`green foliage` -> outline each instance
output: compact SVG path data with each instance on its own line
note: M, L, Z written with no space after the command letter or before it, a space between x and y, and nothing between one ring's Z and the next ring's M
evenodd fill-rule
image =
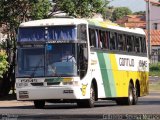
M115 8L114 12L113 10L112 19L113 21L117 21L116 20L121 18L127 15L133 14L132 13L132 12L129 8L125 7L118 7L116 8Z
M7 59L7 55L4 53L6 52L0 51L0 77L1 79L3 74L6 70L7 72L8 63L6 59Z
M150 69L149 75L152 76L160 76L160 63L153 63L155 64L150 64L149 71Z
M135 15L145 15L145 11L139 11L137 12L132 13Z
M48 0L4 0L0 1L0 23L4 23L8 22L11 28L12 27L17 27L21 22L30 20L31 19L40 19L48 17L48 14L51 9L52 6L50 1Z
M30 10L31 14L31 18L34 19L39 19L48 18L49 17L48 14L51 9L51 2L50 4L49 0L37 0L37 2L32 3L31 12Z
M3 74L3 78L1 78L1 80L6 82L1 82L3 83L2 88L0 86L0 94L7 94L9 91L11 86L14 86L15 78L15 68L16 50L16 37L18 29L19 24L23 22L31 20L47 18L49 17L49 13L52 6L50 0L0 0L0 27L2 24L6 27L5 28L2 32L6 34L7 34L7 38L4 42L1 47L2 48L6 51L7 56L5 55L1 56L0 67L0 77L2 77L2 73ZM6 67L7 64L8 61L8 67ZM7 58L7 62L6 61L6 56Z
M80 17L89 17L93 16L94 13L103 13L105 8L108 3L108 0L63 0L59 1L56 1L58 8L61 8L59 9L69 14L69 16Z
M151 64L150 67L150 71L160 71L160 63L153 63L155 64Z

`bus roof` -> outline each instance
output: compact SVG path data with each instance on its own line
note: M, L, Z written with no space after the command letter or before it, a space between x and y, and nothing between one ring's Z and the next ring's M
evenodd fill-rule
M115 30L125 32L139 34L145 35L145 33L143 29L139 28L130 28L122 27L117 24L111 22L105 21L100 21L94 20L90 19L92 20L88 20L89 25L94 26L106 28L113 30Z
M31 21L25 22L20 24L20 27L31 27L46 26L61 25L72 25L83 24L87 24L87 21L83 19L71 18L51 18L49 19L44 19Z
M125 32L139 34L145 35L145 33L143 29L139 28L134 28L132 29L118 26L117 24L110 22L105 22L92 19L87 19L89 20L85 19L71 18L51 18L49 19L44 19L31 21L25 22L20 24L20 27L31 27L46 26L62 25L71 25L84 24L88 24L92 26L107 28L113 30L115 30Z

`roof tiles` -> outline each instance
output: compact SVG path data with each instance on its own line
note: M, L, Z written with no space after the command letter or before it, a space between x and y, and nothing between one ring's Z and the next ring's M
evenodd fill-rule
M160 46L160 30L151 30L150 34L151 36L151 45L154 46ZM148 34L147 30L145 30L146 35L146 39L148 42Z

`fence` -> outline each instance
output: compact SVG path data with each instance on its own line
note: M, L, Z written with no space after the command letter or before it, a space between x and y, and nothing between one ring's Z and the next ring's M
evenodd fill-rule
M160 62L160 49L154 49L153 51L152 49L151 60L150 58L150 63L155 63Z

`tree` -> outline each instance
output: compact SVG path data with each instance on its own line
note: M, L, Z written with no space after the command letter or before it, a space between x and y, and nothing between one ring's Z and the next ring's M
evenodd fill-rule
M5 51L0 50L0 81L1 79L3 76L2 76L5 71L6 73L7 69L8 63L6 59L7 57L6 53L5 52Z
M112 14L114 10L114 7L113 6L107 7L106 6L105 11L103 17L104 15L104 19L106 19L111 20L112 18Z
M119 7L115 8L115 10L113 11L112 18L113 21L117 21L116 20L121 18L127 15L132 14L132 12L129 8L125 7Z
M7 59L8 63L9 64L8 69L3 75L3 80L2 78L3 83L2 84L3 88L0 88L0 91L2 95L8 94L9 91L11 86L13 88L15 81L15 67L16 49L16 36L19 24L25 21L45 18L49 17L48 14L50 10L51 6L50 1L48 0L1 0L0 3L0 25L5 25L6 27L3 31L6 35L7 33L7 38L2 47L6 51L7 55Z
M64 11L66 14L67 12L69 16L80 17L92 17L94 13L102 13L104 12L104 8L106 7L109 2L108 0L60 0L62 1L56 0L52 0L55 4L56 2L56 7L54 8Z
M145 11L139 11L137 12L132 13L135 15L145 15Z

